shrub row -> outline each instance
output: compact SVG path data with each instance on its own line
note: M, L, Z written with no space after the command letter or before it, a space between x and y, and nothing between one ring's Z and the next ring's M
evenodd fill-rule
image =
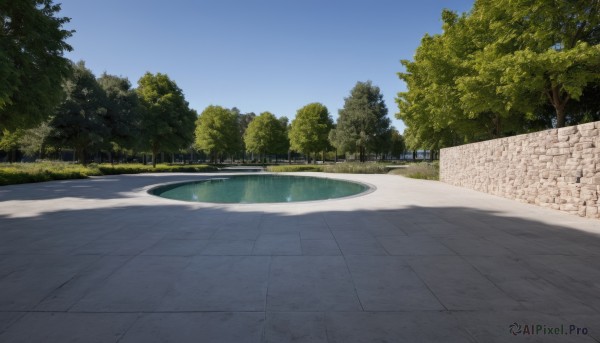
M323 172L323 165L274 165L272 166L267 166L266 170L270 172Z
M324 172L331 173L338 173L361 174L385 174L390 170L384 164L372 163L339 163L331 165L324 165Z
M378 174L387 173L388 169L385 165L373 163L336 163L338 164L318 165L288 165L268 166L265 170L272 172L315 172L338 173L367 174Z
M208 172L217 171L216 167L205 165L157 165L155 169L151 165L135 164L119 164L115 165L105 164L98 165L92 164L85 166L70 163L58 162L40 162L36 163L0 164L0 185L4 185L28 183L70 179L80 179L92 176L124 174L132 174L156 172Z
M392 174L401 175L406 177L418 179L435 180L439 180L439 162L427 163L429 162L422 162L420 163L408 164L405 168L401 168L395 169L390 172Z

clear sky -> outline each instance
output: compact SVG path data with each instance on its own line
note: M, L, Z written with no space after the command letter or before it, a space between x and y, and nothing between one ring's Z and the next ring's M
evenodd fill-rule
M402 70L400 59L411 59L424 34L441 33L441 12L444 7L462 13L472 8L473 0L265 0L55 0L63 5L61 15L73 18L66 28L77 30L69 42L75 50L65 56L75 61L82 60L98 76L103 72L128 77L134 86L145 71L167 73L183 91L192 108L200 112L208 105L219 105L230 108L236 106L243 112L259 113L266 111L292 119L299 108L311 102L321 102L328 108L334 120L355 82L370 80L381 89L393 123L402 132L405 126L393 116L398 110L394 99L399 91L406 90L396 73Z

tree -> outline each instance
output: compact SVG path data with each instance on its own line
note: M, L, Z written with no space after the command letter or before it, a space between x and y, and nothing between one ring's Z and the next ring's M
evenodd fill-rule
M256 116L256 114L252 112L247 113L243 114L238 111L237 114L239 131L239 135L241 143L242 156L244 163L245 161L245 155L247 151L244 141L244 136L247 128L250 123ZM233 108L236 109L237 111L237 108Z
M392 127L391 130L391 135L390 144L388 152L393 156L398 157L398 158L403 155L406 149L406 147L403 135L401 135L399 131L394 127Z
M597 71L600 66L600 18L598 14L600 0L551 2L543 0L509 1L477 0L471 12L460 16L447 10L442 13L443 34L423 37L413 61L401 61L407 70L398 76L407 83L408 92L398 93L397 101L400 111L396 116L407 124L405 135L409 147L436 150L442 147L511 135L590 120L597 117L598 109L596 97L600 76Z
M270 152L277 153L287 152L287 138L286 134L287 126L287 119L279 121L271 112L263 112L249 124L244 136L244 142L248 151L264 155Z
M70 62L62 56L65 51L72 51L71 47L66 42L73 32L62 29L63 25L69 22L69 18L55 16L60 10L60 5L55 5L52 0L0 1L0 128L14 129L32 127L46 119L63 98L63 89L59 86L69 74Z
M47 142L52 132L52 128L49 124L50 121L44 121L39 126L25 130L23 136L19 140L19 148L26 156L33 157L36 155L43 159L46 151Z
M343 152L359 152L361 162L366 161L366 153L369 151L377 151L381 141L385 136L389 134L390 124L390 120L387 116L388 111L379 88L375 86L369 81L365 82L358 82L355 87L351 90L349 97L345 98L344 108L340 110L335 130L331 136L333 145Z
M188 147L193 140L194 124L196 117L196 112L190 109L182 91L166 74L152 74L148 72L138 80L137 92L141 106L141 135L146 146L151 150L153 158L153 167L155 167L158 153L163 150L174 152Z
M217 162L218 158L223 156L223 154L233 154L241 148L241 142L239 134L238 117L236 113L220 106L216 106L210 105L201 113L196 122L195 137L195 141L197 149L202 150L208 154L213 162Z
M106 94L106 102L105 106L107 110L106 117L107 125L110 130L110 145L107 147L110 151L122 149L130 149L135 147L136 140L139 136L141 121L139 103L137 93L131 88L131 84L127 78L120 77L104 73L97 81Z
M587 85L600 80L599 70L600 64L600 0L551 2L543 0L512 1L506 0L498 1L478 0L466 23L470 27L489 28L490 42L476 50L471 56L476 74L457 82L467 92L473 92L473 96L465 103L472 107L473 103L484 104L493 96L500 99L507 110L514 110L530 115L543 103L549 103L555 110L555 127L565 126L567 104L573 100L578 101ZM496 89L495 94L478 92L478 88L484 84L492 85Z
M66 98L58 108L54 117L50 123L52 130L51 139L59 145L71 147L75 149L80 163L87 164L86 155L90 150L97 149L105 143L111 132L106 124L106 96L92 72L86 68L84 62L81 61L74 65L72 77L64 83Z
M0 150L4 151L9 153L9 162L11 163L15 162L16 158L16 153L19 146L19 141L24 136L24 132L22 129L18 129L12 132L8 131L7 129L3 129L0 136Z
M290 146L289 133L290 128L289 119L285 116L281 116L283 117L278 118L280 129L276 138L275 147L274 152L279 153L288 153L288 159L289 157Z
M310 153L315 152L324 151L330 147L328 137L330 131L333 125L333 121L326 107L319 103L311 103L298 110L296 116L292 122L289 131L289 139L291 149L300 152L305 153L310 163Z

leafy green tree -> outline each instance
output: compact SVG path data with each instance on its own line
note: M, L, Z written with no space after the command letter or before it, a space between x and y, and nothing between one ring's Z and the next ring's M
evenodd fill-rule
M16 129L35 126L48 117L63 98L63 89L59 86L69 74L70 62L62 56L65 51L72 51L71 47L65 41L72 35L72 31L63 30L63 25L69 22L69 18L55 16L60 10L60 5L53 4L53 0L7 0L0 3L0 128Z
M241 148L240 131L238 124L238 115L231 110L218 106L209 106L201 113L196 122L195 137L196 148L208 154L213 162L217 162L219 157L223 158L224 154L232 154L236 152Z
M279 153L289 153L290 147L289 132L290 128L289 119L285 116L278 118L278 120L280 129L278 130L278 134L276 138L275 147L274 152Z
M271 112L264 112L250 122L244 136L244 142L248 151L265 155L268 153L278 153L287 152L287 138L286 134L287 124L287 119L279 121Z
M349 97L345 98L344 108L340 110L335 130L331 136L333 145L340 150L344 152L358 152L360 156L360 162L366 161L366 153L370 151L374 152L380 149L382 140L389 134L390 126L390 120L387 116L388 111L379 88L373 85L369 80L368 82L358 82L355 87L351 90Z
M447 146L499 137L592 120L600 116L597 100L600 62L600 31L598 11L599 1L574 1L552 2L541 0L508 1L477 0L470 13L461 15L448 11L442 12L443 34L424 37L413 61L401 61L407 70L398 76L407 83L408 92L398 93L397 101L400 111L396 116L407 124L405 135L407 145L414 149L437 149Z
M9 162L11 163L15 162L16 158L16 153L19 147L19 143L20 139L24 136L24 132L21 128L11 132L6 129L3 129L0 136L0 150L4 151L9 153Z
M44 158L46 152L47 146L47 142L52 132L52 128L49 124L50 121L45 121L36 127L25 130L23 136L19 140L19 148L26 156L33 157L37 155L41 158Z
M154 168L156 164L156 160L159 152L164 151L174 152L187 148L193 140L194 124L196 117L196 112L189 108L189 103L185 100L182 90L165 74L152 74L148 72L138 80L137 92L141 106L141 136L146 146L152 152Z
M326 107L319 103L311 103L298 110L295 118L292 122L289 131L289 139L291 149L305 154L310 161L310 154L327 150L330 146L328 138L329 133L333 126L333 121Z
M135 147L136 141L140 134L141 116L138 97L136 92L132 89L131 84L127 78L119 77L105 73L97 80L106 94L106 102L105 106L107 110L106 117L107 125L110 130L110 150L131 149Z
M107 140L111 132L106 124L106 96L92 72L86 68L84 62L82 61L74 65L72 77L65 82L64 87L67 97L58 108L49 126L53 127L51 138L57 145L71 147L75 149L80 163L87 164L87 152L99 149Z
M554 108L556 127L565 126L567 104L573 100L578 101L584 90L589 84L600 80L600 47L599 43L600 31L600 2L596 0L588 1L567 1L551 2L542 0L511 1L507 0L497 1L481 0L476 2L472 13L467 20L468 26L489 29L489 35L494 38L471 55L476 73L472 76L457 82L467 92L474 92L474 95L465 101L467 106L482 105L493 96L501 100L507 110L513 109L530 116L542 103L548 103ZM496 94L477 92L478 88L489 83L495 87Z
M242 158L245 163L246 153L247 151L244 140L244 136L248 126L252 120L256 117L256 114L252 112L242 114L237 108L233 108L238 111L236 112L238 120L239 134L240 140L241 142Z
M398 158L402 155L403 155L406 149L405 141L403 135L394 127L392 127L390 136L391 136L390 140L389 153L393 156Z

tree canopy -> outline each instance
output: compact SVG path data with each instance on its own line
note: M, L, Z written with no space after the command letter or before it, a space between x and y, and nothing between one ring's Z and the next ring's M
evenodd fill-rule
M345 99L344 108L339 110L339 114L335 129L331 133L331 141L335 147L344 152L358 152L360 156L360 162L366 161L366 153L370 151L375 152L380 152L384 141L390 134L390 120L387 116L388 111L379 88L375 86L369 81L365 82L358 82L350 92L350 96Z
M73 66L73 76L64 83L66 98L57 110L55 115L50 124L53 128L51 138L55 143L74 148L77 152L80 163L86 163L86 152L105 144L107 139L110 135L110 130L106 123L106 96L92 72L86 68L82 61Z
M248 126L244 136L244 140L246 148L248 151L260 154L265 154L270 152L275 153L280 153L287 152L287 117L285 121L281 121L275 117L276 116L269 112L263 112L251 121Z
M137 93L132 89L131 84L127 78L107 74L103 73L97 81L106 94L106 102L105 106L107 111L106 116L107 125L110 130L110 140L111 146L107 148L112 150L125 148L130 149L136 147L136 140L139 136L140 132L141 119L139 103Z
M311 103L298 110L296 116L292 122L289 131L290 146L292 150L308 154L327 150L330 146L328 139L329 132L333 126L333 121L327 108L323 105L319 103Z
M53 0L0 1L0 128L15 129L33 127L49 117L55 107L62 100L63 90L60 86L69 73L70 61L63 57L63 52L72 50L65 40L72 35L72 31L64 30L63 25L69 22L69 18L55 16L60 10L60 5L53 4Z
M399 93L397 100L400 111L397 116L405 122L407 129L405 133L408 145L414 148L437 149L441 147L577 123L580 119L594 120L600 111L592 109L600 78L600 30L599 1L568 1L550 2L543 0L512 1L508 0L477 0L470 13L459 15L450 11L442 12L443 34L423 37L413 61L401 61L407 71L398 74L406 83L409 91Z
M240 131L238 121L238 113L223 107L210 105L201 113L196 122L195 137L196 148L205 152L210 155L213 162L216 162L218 157L224 154L232 154L240 150L241 146Z
M182 91L166 74L157 73L157 74L146 73L138 82L137 93L139 97L141 106L141 136L146 146L153 152L153 166L155 166L158 152L164 150L172 152L187 148L193 142L194 124L197 116L195 111L190 109Z

